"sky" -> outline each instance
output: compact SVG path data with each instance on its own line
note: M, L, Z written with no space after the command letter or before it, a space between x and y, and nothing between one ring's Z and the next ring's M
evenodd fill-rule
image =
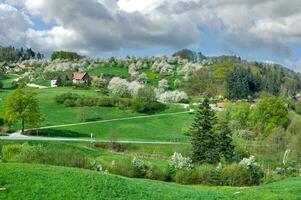
M245 59L280 63L296 71L301 71L301 0L296 0L0 0L0 45L6 46L11 45L18 47L30 47L47 55L56 50L62 50L75 51L93 57L107 57L111 56L122 57L128 55L144 56L155 55L169 55L180 49L187 48L201 52L206 55L219 55L223 54L238 55Z

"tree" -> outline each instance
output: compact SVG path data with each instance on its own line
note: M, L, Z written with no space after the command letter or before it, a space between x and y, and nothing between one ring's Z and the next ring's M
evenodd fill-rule
M60 51L56 51L54 52L53 52L51 56L51 60L60 59L75 60L83 58L83 56L79 55L75 52Z
M222 160L226 161L232 158L234 154L234 146L232 143L232 139L230 135L231 133L231 131L228 126L226 122L221 122L218 127L218 133L219 131L218 137L218 141L217 139L218 144L217 146L219 154L219 159Z
M36 94L30 91L26 91L19 89L18 89L13 93L5 100L4 105L4 110L3 117L4 115L4 120L10 123L16 122L17 121L21 121L22 129L22 133L24 133L25 128L26 124L30 125L34 127L38 127L40 122L42 121L42 117L39 110L38 101L36 97Z
M255 109L252 110L249 119L251 125L256 126L261 126L261 130L266 134L269 134L272 130L273 129L277 127L281 127L286 128L287 125L289 121L288 116L288 110L285 106L284 102L276 97L272 96L268 97L266 97L261 100L258 104Z
M136 112L145 113L153 113L158 110L161 110L165 108L164 104L157 102L156 97L156 95L153 89L154 88L148 87L150 86L146 86L139 89L137 93L137 94L132 103L132 107Z
M199 108L199 110L197 114L195 120L190 129L192 137L192 159L194 162L207 163L217 163L219 160L219 154L217 146L218 135L214 132L214 126L216 125L217 121L214 111L210 108L209 104L209 100L206 98L202 103Z
M256 92L260 90L260 85L258 79L254 76L250 70L245 69L241 67L235 67L231 72L226 75L226 86L227 94L230 99L243 99L247 98L253 95L255 91Z

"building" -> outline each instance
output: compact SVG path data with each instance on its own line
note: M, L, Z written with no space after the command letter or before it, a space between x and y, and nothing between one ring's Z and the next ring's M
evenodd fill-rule
M26 67L26 65L22 64L17 64L15 68L14 69L15 72L18 72L25 71Z
M5 62L4 63L0 63L0 69L3 73L7 73L9 70L10 69L8 64Z
M73 73L72 78L73 85L74 84L89 84L91 79L89 75L87 74L89 73L83 72L85 73L79 72L75 72L77 73Z
M51 87L57 87L61 86L61 84L62 82L60 77L54 77L51 81Z

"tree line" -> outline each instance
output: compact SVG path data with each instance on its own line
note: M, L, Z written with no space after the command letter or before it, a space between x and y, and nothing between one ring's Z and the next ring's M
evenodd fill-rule
M1 46L0 47L0 62L14 62L26 60L33 59L43 59L44 57L44 55L38 52L33 51L31 48L16 48L12 46L5 47Z

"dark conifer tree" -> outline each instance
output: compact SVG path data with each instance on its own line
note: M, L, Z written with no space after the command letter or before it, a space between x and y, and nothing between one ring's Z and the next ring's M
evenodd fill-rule
M214 131L214 127L217 121L214 111L210 108L208 99L205 99L200 106L199 110L196 116L195 120L190 129L192 136L192 142L191 140L193 150L192 157L192 161L199 163L217 163L219 160L219 155L217 147L217 143L218 135Z

